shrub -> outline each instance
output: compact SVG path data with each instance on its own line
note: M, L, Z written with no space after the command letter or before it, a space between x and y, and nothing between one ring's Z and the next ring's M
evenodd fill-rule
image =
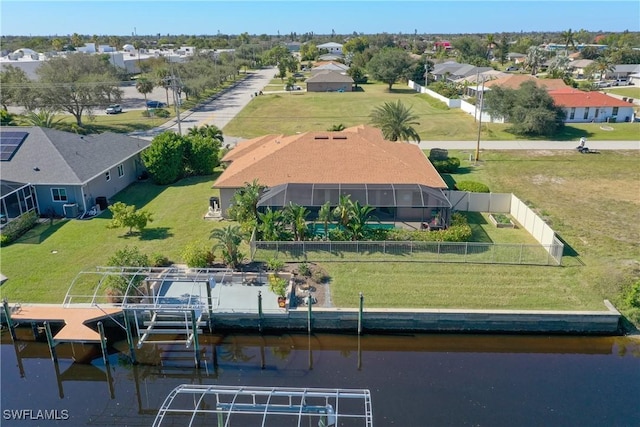
M299 265L299 272L302 276L307 277L311 277L312 273L312 272L308 264L309 263L304 262Z
M267 270L276 272L281 271L284 267L284 261L276 258L271 258L266 262Z
M424 241L457 242L468 242L472 235L471 227L468 225L466 217L458 213L453 213L451 224L446 230L426 231L414 231L399 229L389 230L388 235L388 240L399 241Z
M438 148L435 148L431 149L428 157L431 161L436 160L445 160L449 158L448 151L449 150Z
M279 277L275 275L269 275L269 290L274 293L280 297L284 297L286 293L287 283L286 279Z
M433 160L432 163L436 169L440 173L452 173L456 172L460 165L460 161L457 157L452 157L445 160Z
M153 267L162 267L169 266L171 263L168 258L164 255L159 253L155 253L150 256L150 261Z
M206 268L213 262L215 258L213 253L204 242L190 242L183 250L181 256L184 262L191 268Z
M0 245L4 246L14 241L36 225L39 217L35 211L31 211L17 218L5 225L1 232L0 239Z
M151 265L150 261L147 255L143 253L136 247L125 247L116 251L108 260L107 265L114 267L147 267ZM145 279L146 273L132 276L123 276L109 275L106 280L108 286L107 293L110 296L119 296L124 295L130 283L136 286Z
M630 306L636 308L640 308L640 280L633 283L626 293L625 298L625 302Z
M464 191L480 193L489 193L490 191L488 186L482 183L477 182L473 181L461 181L457 182L455 187L457 190Z

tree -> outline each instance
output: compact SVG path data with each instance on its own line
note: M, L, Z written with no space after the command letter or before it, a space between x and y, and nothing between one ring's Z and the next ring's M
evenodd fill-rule
M41 109L38 111L28 111L25 116L25 120L29 125L34 126L48 128L57 128L61 125L62 118L56 118L56 112L52 110L46 109Z
M138 92L144 95L145 100L145 104L146 106L147 98L147 94L152 92L154 87L153 82L146 78L147 77L142 77L137 79L136 84L136 88ZM147 109L148 111L148 106Z
M527 51L527 55L525 61L526 65L531 71L531 75L535 75L545 59L545 55L543 51L540 47L536 46L531 46Z
M565 51L568 57L569 50L568 49L570 45L575 49L575 43L574 34L571 29L566 30L568 31L563 31L561 34L562 41L564 42L565 46Z
M353 37L355 38L350 38L347 42L343 44L343 51L345 54L350 53L361 53L365 51L369 46L369 41L367 37Z
M259 222L258 227L258 231L260 234L262 240L267 241L274 241L283 240L284 224L284 216L282 210L272 210L271 208L267 208L264 213L259 212L258 215Z
M152 222L153 221L151 213L143 210L136 210L135 205L127 205L122 202L117 202L107 208L112 212L112 219L106 228L128 228L127 236L133 233L133 229L137 229L141 234L148 222Z
M412 126L419 124L417 115L412 114L411 109L407 107L399 100L394 103L388 102L381 106L375 108L370 116L371 120L375 127L381 129L385 138L390 141L396 141L400 140L407 141L412 140L416 142L420 142L420 136Z
M509 53L509 44L506 35L503 34L500 40L500 42L498 46L498 61L499 59L501 65L503 65L507 62Z
M306 218L310 211L303 206L290 202L284 209L284 216L285 220L291 227L295 241L303 241L305 237L307 228L306 227Z
M357 88L359 83L360 84L365 83L367 82L367 78L363 69L357 66L353 66L348 69L347 74L353 79L355 84L355 88Z
M107 261L107 266L116 267L148 267L152 265L148 256L140 251L138 247L130 247L126 246L116 251ZM124 275L109 275L106 280L109 291L107 292L114 296L124 296L130 283L134 289L146 278L147 274L137 274L132 276Z
M170 73L168 69L164 68L158 68L155 72L155 85L164 89L166 93L166 104L169 105L168 91L171 86L170 81Z
M214 170L219 164L219 156L220 144L219 140L201 135L186 136L188 142L185 147L184 166L184 174L197 176L213 174Z
M0 102L5 112L9 105L19 105L24 107L28 110L33 110L36 106L36 95L31 81L22 69L7 64L0 73Z
M367 68L372 77L387 84L389 92L398 79L405 76L412 62L411 58L407 52L398 48L384 48L373 56L369 62Z
M164 185L175 182L182 177L184 169L183 160L186 142L184 137L172 132L164 132L154 138L150 146L141 153L141 157L145 167L156 184Z
M600 81L605 79L608 72L615 72L615 65L609 58L605 56L601 56L596 59L593 64L593 68L600 76Z
M42 105L66 112L74 116L78 126L82 126L82 117L85 112L91 114L96 107L120 101L122 95L114 67L102 60L99 56L79 53L64 57L56 57L44 62L36 72L39 77L37 92Z
M239 250L239 247L243 239L240 227L230 225L226 227L213 230L211 234L211 238L216 239L217 243L213 246L213 250L220 249L222 253L222 259L229 268L237 268L240 264L244 256Z
M260 184L256 178L250 183L245 183L244 187L237 190L234 195L232 205L229 209L229 216L240 223L245 232L250 232L257 225L258 215L257 205L261 194L265 187Z
M529 81L523 83L517 90L494 87L485 94L484 104L487 112L493 116L501 117L510 122L511 126L508 130L516 135L539 136L554 136L564 125L565 111L560 107L555 105L553 100L545 89L537 86L535 82Z
M328 201L322 205L319 210L318 215L318 220L323 223L324 227L324 239L328 239L328 226L331 221L332 217L331 207L329 201Z
M346 194L342 194L339 198L339 202L337 206L333 209L333 218L334 216L345 230L349 221L350 210L352 201L351 203L350 195Z
M346 225L346 227L353 241L363 239L365 232L367 223L372 217L372 213L375 208L368 205L362 206L358 200L350 204L349 211L349 220Z
M488 34L486 38L487 47L486 54L486 59L490 59L493 53L493 49L497 47L497 44L495 40L495 36L492 34Z

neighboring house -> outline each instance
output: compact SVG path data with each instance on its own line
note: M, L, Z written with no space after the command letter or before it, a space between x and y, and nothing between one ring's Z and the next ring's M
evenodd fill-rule
M636 86L640 86L640 73L636 73L634 74L630 74L628 77L629 84L635 85Z
M329 54L341 56L343 55L343 45L338 43L332 42L322 44L318 45L317 46L318 49L326 49Z
M589 66L595 62L593 60L585 59L580 59L569 62L568 69L572 72L573 76L579 79L585 78L585 69Z
M433 51L435 51L439 48L446 50L450 50L453 48L450 41L444 40L440 40L442 41L438 41L434 42L433 47Z
M497 78L489 81L485 81L484 86L480 83L475 86L468 86L467 91L469 96L477 96L479 92L491 90L492 87L499 86L503 88L514 89L514 90L519 89L522 84L527 81L531 81L535 82L537 86L546 88L547 91L561 89L568 87L562 79L542 79L526 74L506 74L506 76Z
M619 65L615 65L613 72L607 72L605 78L610 79L628 79L629 75L640 73L640 64L621 64Z
M549 91L550 96L553 98L555 104L562 107L566 113L565 123L596 122L604 122L614 120L618 122L626 122L631 121L634 113L634 105L624 101L607 95L603 93L593 91L589 92L585 92L575 89L567 88L563 89Z
M237 190L256 179L260 184L269 188L263 193L258 206L261 210L286 206L291 202L307 207L312 212L308 220L315 218L320 207L328 201L334 208L338 203L340 194L350 194L351 200L375 207L374 215L381 221L417 221L429 223L438 218L442 221L440 225L448 224L452 207L442 190L448 187L420 148L414 144L386 141L379 129L361 125L338 132L308 132L291 136L269 135L241 142L221 159L227 166L214 185L220 192L221 207L225 215Z
M150 145L149 141L110 132L92 135L80 135L47 128L10 126L0 128L0 144L2 148L1 167L3 181L30 185L34 190L35 202L41 215L76 216L90 209L99 202L106 200L137 180L144 170L140 160L139 153ZM6 206L2 203L2 214L12 219L22 209L18 206Z
M316 73L311 77L305 81L307 88L307 92L328 92L339 91L348 92L352 91L354 80L349 76L337 71L323 70Z
M452 61L448 61L440 64L435 64L433 69L430 73L433 77L435 81L451 81L451 82L468 77L477 75L484 72L493 71L493 67L479 67L469 64L462 64Z
M316 63L316 66L311 70L312 76L319 72L326 70L333 71L337 71L342 73L346 73L349 68L350 67L339 62L333 61L323 61Z
M524 63L526 59L526 55L521 53L510 52L509 54L508 52L507 58L508 60L514 62L514 64L522 64Z
M293 41L291 42L285 42L284 44L286 48L287 48L289 52L294 53L300 52L300 50L302 43Z

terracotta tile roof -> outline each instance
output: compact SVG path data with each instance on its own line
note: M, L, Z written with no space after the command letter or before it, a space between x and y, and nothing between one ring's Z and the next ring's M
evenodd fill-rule
M214 184L214 188L237 188L257 178L260 183L270 187L287 183L368 183L421 184L436 188L447 188L446 184L419 147L410 143L385 141L379 129L360 125L337 132L309 132L290 136L270 135L242 142L224 157L223 161L232 161Z
M490 81L485 83L485 87L500 86L504 88L519 89L521 84L527 81L534 81L538 87L544 87L548 90L552 90L569 87L560 79L539 79L533 76L525 74L513 74L506 77Z
M600 92L585 92L575 89L564 89L560 90L550 91L549 94L553 99L555 104L564 107L632 107L633 105L616 98L612 97Z

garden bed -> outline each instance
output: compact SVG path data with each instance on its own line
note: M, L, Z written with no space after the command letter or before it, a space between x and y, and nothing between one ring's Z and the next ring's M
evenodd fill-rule
M515 228L515 223L510 219L508 215L502 214L497 214L492 213L488 215L490 220L497 228Z

